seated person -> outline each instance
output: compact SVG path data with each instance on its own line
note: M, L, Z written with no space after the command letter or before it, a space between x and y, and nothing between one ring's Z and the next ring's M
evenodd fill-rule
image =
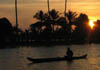
M73 54L72 50L69 48L67 48L67 50L66 55L70 58L72 58Z

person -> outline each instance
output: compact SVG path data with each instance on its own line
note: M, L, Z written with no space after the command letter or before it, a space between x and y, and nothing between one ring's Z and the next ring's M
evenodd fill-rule
M72 50L69 48L67 48L67 50L66 55L70 58L72 58L73 54Z

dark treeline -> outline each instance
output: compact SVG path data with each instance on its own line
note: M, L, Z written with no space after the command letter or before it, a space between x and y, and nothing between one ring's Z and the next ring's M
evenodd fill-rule
M65 17L63 17L61 13L60 13L54 9L52 9L49 13L45 13L41 10L36 13L33 17L34 18L38 19L37 20L36 22L30 25L30 28L24 31L23 31L20 29L13 26L12 25L8 19L6 18L1 18L0 21L0 44L9 45L10 43L10 45L14 44L12 45L19 44L17 45L21 44L25 45L29 44L34 45L51 45L68 44L76 44L93 43L100 43L100 20L97 20L95 23L96 26L91 30L90 26L88 25L89 21L88 16L86 14L82 14L82 13L78 15L76 12L68 11L65 15Z

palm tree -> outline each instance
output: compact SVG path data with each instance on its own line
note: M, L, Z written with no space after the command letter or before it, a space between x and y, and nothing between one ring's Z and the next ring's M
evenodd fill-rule
M66 18L66 12L67 4L67 0L65 0L65 10L64 15Z
M58 15L60 15L59 11L57 11L54 9L52 9L49 13L51 22L51 26L52 26L54 32L54 27L57 23L57 19L61 16Z
M37 19L42 23L45 19L45 13L41 10L39 11L32 17Z
M71 25L73 21L74 21L77 16L77 13L75 12L73 12L69 10L67 14L66 12L66 17L68 18L69 22L70 26Z
M49 0L47 0L48 8L48 15L50 11Z
M36 29L37 27L40 33L42 29L40 28L42 27L44 22L46 18L45 17L45 13L41 10L39 11L32 17L38 19L40 21L38 21L34 24L32 24L32 27L34 25L35 27Z
M53 9L49 12L51 20L55 20L60 17L58 16L60 15L59 11L57 11L54 9Z
M82 12L77 18L75 22L76 24L75 23L76 27L72 34L73 35L72 38L73 41L81 43L88 42L89 42L89 38L90 34L89 26L87 25L89 21L88 16L86 14L82 14Z
M15 0L15 8L16 20L16 29L18 29L18 18L17 7L17 0Z
M17 0L15 0L15 9L16 21L16 42L19 41L18 32L19 32L18 27L18 18L17 7Z

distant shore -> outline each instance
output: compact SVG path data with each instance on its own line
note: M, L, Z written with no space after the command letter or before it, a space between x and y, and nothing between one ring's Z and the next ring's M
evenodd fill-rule
M18 43L20 42L14 43L7 43L3 44L5 43L0 44L0 49L3 48L18 48L18 46L24 47L25 46L30 47L28 46L37 47L44 47L42 46L50 47L60 45L79 45L92 44L92 43L86 43L78 42L74 43L76 42L73 43L64 41L53 42L55 41L51 42L53 41L49 42L51 41L46 42L48 41L44 42L41 42L37 41L35 42L22 42ZM100 44L100 43L93 43L94 44Z

